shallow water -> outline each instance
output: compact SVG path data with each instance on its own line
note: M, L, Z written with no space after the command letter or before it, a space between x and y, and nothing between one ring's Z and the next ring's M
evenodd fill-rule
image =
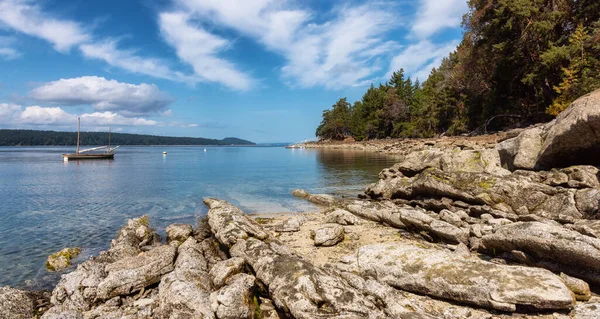
M206 197L216 197L227 200L249 213L290 212L316 210L313 206L290 195L292 189L303 188L315 193L335 193L345 195L356 195L369 183L375 181L380 170L393 164L394 158L368 152L333 150L292 150L279 147L135 147L127 146L119 149L114 161L93 161L63 162L60 153L72 152L73 147L0 147L0 285L10 285L18 287L48 288L58 280L58 274L48 274L45 269L45 260L48 255L65 247L79 246L84 249L81 260L109 247L110 241L128 218L149 214L151 223L161 233L168 224L179 222L194 223L208 211L201 201Z

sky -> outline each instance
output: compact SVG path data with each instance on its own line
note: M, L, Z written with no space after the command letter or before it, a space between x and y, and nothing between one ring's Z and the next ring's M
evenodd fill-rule
M216 138L237 137L257 142L293 142L313 138L323 110L331 107L339 98L346 97L351 101L359 100L369 85L387 81L391 73L402 68L413 79L425 80L432 69L440 64L442 59L455 49L461 38L461 18L468 10L466 0L335 1L331 0L115 0L89 1L67 0L0 0L0 128L13 128L74 131L80 116L85 131L106 131L110 126L113 131L144 134Z

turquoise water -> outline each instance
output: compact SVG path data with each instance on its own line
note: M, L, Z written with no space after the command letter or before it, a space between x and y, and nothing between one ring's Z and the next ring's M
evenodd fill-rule
M375 181L380 170L393 164L394 158L366 152L326 150L292 150L279 147L128 147L119 148L114 161L93 161L63 162L60 153L72 152L73 147L0 147L0 284L20 287L47 288L57 281L59 275L46 273L44 265L48 255L65 247L79 246L85 249L80 260L108 248L117 231L128 218L149 214L152 225L161 233L170 223L194 223L208 211L201 201L206 197L215 197L228 200L249 213L291 212L316 210L313 206L290 195L292 189L303 188L315 193L327 193L356 196L369 183Z

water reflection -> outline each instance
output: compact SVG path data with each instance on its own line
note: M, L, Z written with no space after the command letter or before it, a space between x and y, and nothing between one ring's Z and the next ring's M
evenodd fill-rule
M0 285L24 286L24 280L33 279L44 287L48 287L59 277L55 274L47 274L44 267L45 259L49 254L65 247L80 246L88 254L107 248L118 229L129 218L147 214L160 233L170 224L178 222L192 223L207 212L201 200L205 197L216 197L228 200L248 212L289 212L315 210L313 206L290 195L291 190L301 188L320 193L337 193L355 195L367 184L373 182L381 169L393 164L394 159L378 154L345 150L288 150L283 148L265 147L121 147L114 160L64 162L60 154L72 151L70 147L0 148L0 277Z

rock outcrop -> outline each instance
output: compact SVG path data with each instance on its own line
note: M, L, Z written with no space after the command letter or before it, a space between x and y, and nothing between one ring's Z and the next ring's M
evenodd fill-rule
M494 233L482 237L482 241L486 249L501 252L521 251L534 258L536 265L557 271L561 271L571 276L585 280L593 284L600 285L600 240L560 226L538 222L519 222L499 227Z
M570 309L574 304L573 297L561 278L546 270L526 267L500 265L476 259L465 258L436 248L410 244L378 244L359 248L355 255L346 257L345 261L350 263L349 270L367 276L372 276L379 281L400 289L504 311L514 311L522 305L539 309Z
M287 248L261 228L255 221L244 215L242 211L227 202L214 199L205 199L205 203L209 206L208 218L210 226L219 242L229 247L232 256L243 258L247 264L251 266L259 280L265 285L277 308L289 313L295 318L317 318L321 317L336 318L381 318L385 316L374 303L365 298L361 292L352 287L342 278L313 265L295 255Z
M518 137L504 141L497 146L502 156L503 161L508 168L534 169L562 167L573 165L585 164L600 165L600 159L600 107L600 89L576 100L554 120L544 125L523 131Z
M77 247L71 248L65 248L58 252L51 254L48 258L46 262L46 269L49 271L59 271L63 270L67 268L71 265L71 260L80 254L81 249Z
M27 292L9 287L0 287L0 319L28 319L33 318L36 312L35 303L31 296Z

